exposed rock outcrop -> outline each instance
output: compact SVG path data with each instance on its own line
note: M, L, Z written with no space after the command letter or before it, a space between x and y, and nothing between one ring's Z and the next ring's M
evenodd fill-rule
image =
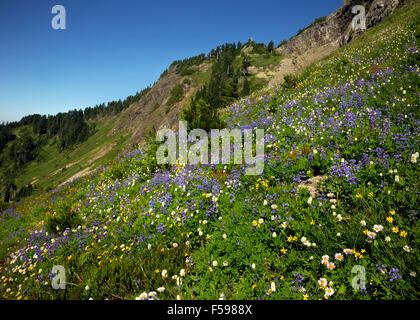
M352 7L361 1L355 0L343 0L343 5L337 10L325 18L319 20L276 49L279 53L290 57L284 59L279 69L271 70L270 79L270 85L274 85L283 79L284 74L297 72L309 64L324 57L338 47L347 43L361 34L362 31L352 31L352 21L355 16L352 12ZM171 66L165 75L160 78L146 96L123 111L116 123L112 133L127 129L133 133L132 142L140 142L153 125L157 130L164 127L177 129L179 116L183 108L188 105L188 101L197 88L182 82L182 77L176 73L175 67ZM366 9L366 27L370 28L383 20L397 9L413 0L369 0ZM184 100L170 106L166 105L172 88L176 85L182 83L184 87ZM264 73L260 68L251 67L247 70L252 74L257 74L258 78L267 78L268 74ZM211 66L205 63L199 67L201 71ZM242 52L249 52L253 48L246 45Z
M170 96L170 91L180 80L180 76L177 74L174 66L168 69L167 74L161 77L153 86L146 96L123 111L114 128L114 132L128 129L133 133L132 142L142 142L142 139L153 125L157 130L163 127L171 128L176 124L180 111L177 105L170 107L166 106L166 102Z
M352 8L360 1L352 0L344 0L342 5L338 10L327 16L325 20L316 22L299 34L293 37L288 41L276 50L285 55L292 55L301 54L308 50L330 44L339 47L349 42L359 36L364 31L353 30L352 25L352 21L355 16L352 12ZM396 9L409 3L412 0L372 0L366 2L366 28L371 28L393 13Z

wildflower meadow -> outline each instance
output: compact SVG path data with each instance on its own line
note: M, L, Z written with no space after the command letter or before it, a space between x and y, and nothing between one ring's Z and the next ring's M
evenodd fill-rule
M354 300L419 299L419 234L420 182L419 35L419 3L415 2L324 59L312 65L296 77L296 84L291 87L281 85L263 90L224 109L221 116L230 129L264 129L264 169L261 175L246 175L246 164L157 164L155 144L119 156L113 161L89 175L43 194L29 197L0 213L0 295L2 299L62 299L203 300L232 299ZM65 289L54 289L52 284L59 284L59 272L53 272L54 266L62 266L65 272ZM311 181L319 182L310 189Z

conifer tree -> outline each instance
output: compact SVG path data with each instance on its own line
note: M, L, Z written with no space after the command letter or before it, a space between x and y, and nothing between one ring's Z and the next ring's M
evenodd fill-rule
M267 48L270 53L272 53L274 49L274 42L272 41L270 41Z
M219 118L217 110L213 108L201 98L197 100L191 100L189 108L183 110L182 119L188 123L188 130L197 129L195 128L206 130L204 131L209 132L213 129L219 129L223 127L223 123Z
M241 96L245 96L249 95L250 91L250 89L249 82L247 78L246 77L243 85L243 88L241 94Z

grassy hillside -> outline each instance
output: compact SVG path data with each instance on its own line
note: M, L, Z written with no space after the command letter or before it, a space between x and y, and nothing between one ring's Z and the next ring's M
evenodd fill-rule
M88 170L97 168L103 165L108 161L115 158L126 146L130 139L130 134L123 132L118 133L114 135L110 135L116 118L96 122L96 132L84 142L71 147L62 152L54 139L50 139L41 149L36 159L30 162L23 168L19 170L19 174L16 178L16 184L19 188L26 185L32 184L35 193L44 192L55 187L71 178L78 173ZM21 132L26 129L26 134L31 131L31 127L26 126L16 128L15 133L18 138ZM1 172L3 174L7 167L3 165Z
M0 214L0 294L3 299L275 299L419 299L419 227L418 223L419 193L419 65L418 61L420 2L416 1L384 21L361 37L305 71L288 84L264 94L254 94L248 100L235 104L222 115L231 128L265 128L265 169L261 176L247 176L243 165L156 167L154 152L145 148L117 158L99 171L45 194L29 198ZM53 265L63 265L66 270L67 286L65 290L54 290L51 286ZM355 289L352 285L355 275L354 270L365 270L366 283ZM318 186L310 182L321 181Z
M130 138L131 135L123 132L113 135L108 134L112 131L115 119L110 119L102 122L98 122L97 132L93 135L85 142L63 152L59 151L56 145L49 145L43 149L37 161L33 162L25 168L25 173L21 175L17 178L17 182L22 185L34 181L38 184L46 187L47 190L51 189L60 184L65 182L76 174L84 170L97 168L103 165L110 160L115 158L123 149Z
M16 193L23 188L30 185L34 188L30 191L35 195L49 190L75 177L79 174L84 174L103 165L114 158L121 152L130 148L134 141L131 140L133 126L138 127L144 123L148 123L150 128L154 125L153 120L154 113L160 108L165 111L159 119L169 117L168 113L176 102L181 109L188 107L190 100L198 90L209 83L215 58L211 58L193 66L188 69L187 75L178 74L176 80L177 84L171 89L168 97L161 97L166 103L155 103L147 114L147 118L142 118L142 123L135 122L114 131L115 123L124 116L119 112L107 112L108 107L103 107L104 116L94 118L88 121L95 126L94 135L89 135L85 142L76 143L61 151L58 136L51 137L35 134L32 125L20 125L12 130L18 139L27 136L31 136L37 145L36 158L16 168L13 162L9 157L10 150L14 141L9 142L7 147L0 152L0 180L9 176L13 171L13 181L16 186ZM251 67L260 67L262 72L278 65L281 61L281 55L263 53L251 53ZM251 92L261 88L269 81L265 79L257 79L255 75L249 75ZM141 102L146 99L150 88L147 88L131 99L127 98L127 105L130 101ZM235 67L239 67L243 56L238 56L235 62ZM0 187L0 197L3 198L4 189ZM178 94L172 97L174 90ZM126 104L122 110L127 109Z

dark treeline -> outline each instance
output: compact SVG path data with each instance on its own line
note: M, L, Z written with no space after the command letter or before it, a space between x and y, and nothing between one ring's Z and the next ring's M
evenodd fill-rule
M114 101L107 103L108 104L103 103L94 107L89 107L85 108L84 113L84 119L87 120L93 119L99 116L101 116L117 114L126 109L133 103L137 102L151 90L151 86L149 86L134 95L130 95L124 100L119 99L118 101Z
M0 178L2 198L6 202L18 200L31 194L32 190L31 185L24 186L18 189L15 184L15 178L26 164L37 158L43 146L53 139L52 143L56 143L61 152L75 144L86 141L95 131L95 123L88 120L93 120L98 117L117 114L128 107L133 103L138 101L150 91L150 86L134 95L129 96L124 100L113 101L106 104L104 103L81 110L73 110L63 113L59 113L55 115L42 115L36 114L25 116L19 121L4 124L0 124L0 166L2 170Z
M134 96L130 95L124 100L113 101L106 104L104 103L92 107L88 107L83 110L72 110L65 113L59 113L55 115L42 115L36 114L25 116L19 121L4 124L0 124L0 154L7 143L16 139L16 137L12 132L13 129L23 126L30 126L34 135L38 136L45 135L47 138L58 137L59 144L61 151L74 144L85 141L93 131L89 129L93 126L88 125L87 121L101 116L114 115L129 107L133 103L138 101L151 90L150 86L145 89L137 93Z
M53 116L48 116L36 114L28 116L26 116L19 121L17 127L29 125L32 129L32 133L36 136L46 135L47 138L51 138L57 135L58 138L60 149L63 150L72 144L86 140L89 134L89 127L85 120L83 110L73 110L65 113L59 113ZM29 132L25 132L19 140L27 139L32 137ZM12 144L13 149L15 145L21 141L17 141Z
M6 146L8 142L13 140L17 137L12 133L10 126L4 124L0 124L0 154L5 146Z

